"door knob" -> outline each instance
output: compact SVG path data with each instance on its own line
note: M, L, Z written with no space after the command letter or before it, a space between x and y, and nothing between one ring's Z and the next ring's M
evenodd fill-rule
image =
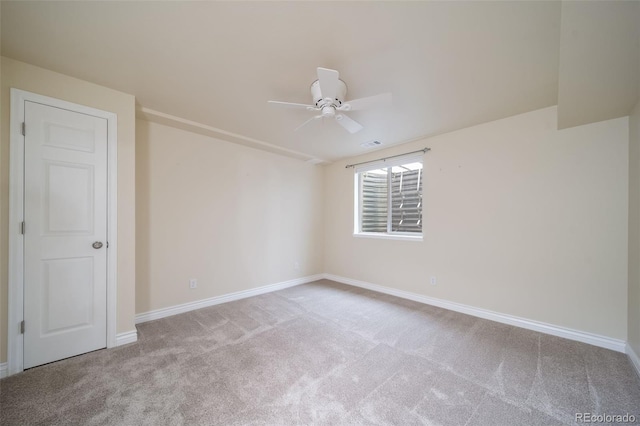
M98 249L102 248L103 244L102 242L97 241L93 243L92 246L94 249Z

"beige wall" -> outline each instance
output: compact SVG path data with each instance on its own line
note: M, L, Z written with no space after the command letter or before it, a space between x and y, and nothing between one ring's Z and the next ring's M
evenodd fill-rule
M148 121L138 120L136 125L137 261L136 314L310 275L322 273L322 185L323 169L301 161L245 147ZM188 287L190 278L198 279L198 288L193 290ZM299 271L294 268L295 262L299 262Z
M629 218L628 273L629 277L628 286L628 342L636 354L640 355L640 102L638 102L631 114L629 120Z
M341 276L623 340L627 335L628 117L557 131L556 106L434 137L349 160L356 162L428 147L433 149L425 155L424 242L353 238L353 170L345 168L346 160L325 167L325 272ZM430 287L429 276L436 276L438 284Z
M133 96L2 57L1 65L0 202L0 362L6 361L7 304L9 133L9 87L13 87L118 113L118 143L118 333L134 329L134 314L324 272L620 339L627 339L640 354L640 108L637 104L630 119L623 118L557 131L555 106L351 159L352 163L430 146L433 150L425 156L425 239L421 242L353 238L353 174L344 161L321 167L138 119L136 128ZM198 289L189 290L188 279L198 278ZM428 285L430 275L438 277L438 286Z
M9 122L10 88L16 88L116 113L118 120L118 267L117 333L134 330L135 283L135 154L135 100L133 96L7 58L2 58L0 160L0 297L2 303L0 307L0 362L6 361L7 322L8 256L8 236Z

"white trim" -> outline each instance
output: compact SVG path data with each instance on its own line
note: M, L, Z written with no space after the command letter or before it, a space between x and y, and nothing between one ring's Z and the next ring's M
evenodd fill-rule
M635 370L639 377L640 377L640 356L636 353L628 342L626 344L626 353L630 360Z
M23 294L24 288L23 265L23 235L18 231L24 216L24 144L24 138L21 132L21 126L25 116L24 105L25 101L31 101L107 119L108 175L108 217L107 240L109 244L107 259L107 339L106 344L107 348L116 346L117 252L117 115L113 113L17 89L10 88L10 168L9 221L8 309L7 374L11 375L23 371L23 336L19 330L19 325L24 318Z
M601 347L624 353L625 349L625 341L545 323L474 307L458 303L430 297L414 293L373 284L366 282L325 273L322 277L326 279L387 294L421 303L427 304L489 320L552 335Z
M8 376L8 363L6 362L2 363L0 363L0 379L4 378Z
M137 340L137 329L136 331L135 329L130 331L117 334L116 338L116 342L115 346L120 346L136 342Z
M363 232L353 233L353 237L360 238L382 239L393 240L409 241L418 242L422 242L423 238L422 233L419 235L413 235L399 234L385 233Z
M117 346L117 264L118 243L117 238L118 225L117 204L118 189L117 184L117 171L118 167L117 154L117 115L112 113L105 113L104 113L108 123L107 134L108 157L107 160L108 165L107 188L108 215L107 220L107 343L107 348L111 348Z
M23 371L23 336L20 332L19 325L23 318L23 236L18 230L23 219L24 177L24 151L23 136L21 132L21 124L24 117L24 99L21 91L12 88L10 98L10 163L9 226L8 293L8 321L7 358L7 374L11 375Z
M202 308L237 300L255 296L262 294L280 290L302 284L304 284L319 280L323 278L323 274L308 276L268 285L200 300L172 306L151 311L138 314L135 317L135 323L138 324L183 313Z
M363 207L362 184L362 180L359 174L354 172L354 228L354 235L360 233L360 218L362 217Z

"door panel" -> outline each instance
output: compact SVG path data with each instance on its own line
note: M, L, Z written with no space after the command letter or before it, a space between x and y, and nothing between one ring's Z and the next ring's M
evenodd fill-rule
M87 327L93 325L93 303L85 303L93 300L93 288L84 284L92 281L94 272L93 259L89 257L87 258L55 259L43 261L42 290L42 301L41 332L43 337L58 332ZM68 304L74 304L73 310L68 308Z
M107 171L107 123L106 119L33 102L25 101L25 160L24 313L25 324L24 345L24 369L71 356L106 347ZM104 243L100 249L94 249L92 244L97 241Z
M44 227L44 235L75 233L92 234L93 228L94 170L93 166L59 163L45 161L44 211L42 216L47 222ZM64 188L64 193L59 192L58 188Z

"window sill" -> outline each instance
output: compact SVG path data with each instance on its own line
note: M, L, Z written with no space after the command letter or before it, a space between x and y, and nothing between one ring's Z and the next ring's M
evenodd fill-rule
M390 240L400 240L407 241L422 242L423 240L422 235L408 235L400 234L378 233L354 233L353 236L359 238L387 239Z

